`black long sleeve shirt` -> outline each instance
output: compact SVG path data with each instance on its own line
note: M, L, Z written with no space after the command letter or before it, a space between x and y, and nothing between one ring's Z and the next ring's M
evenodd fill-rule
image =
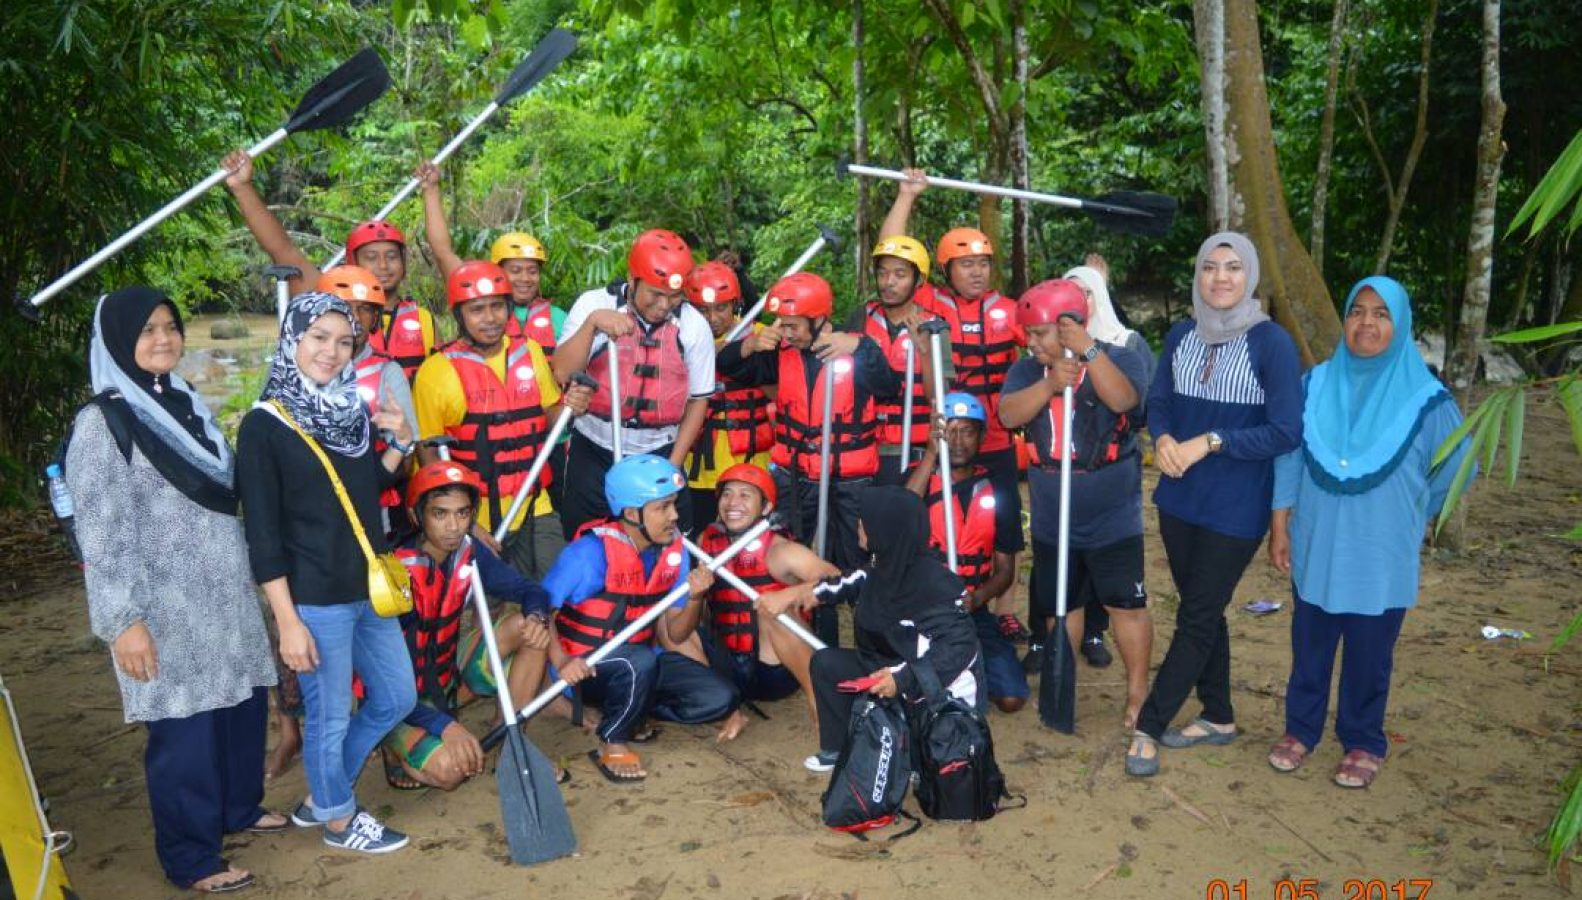
M853 354L854 374L854 406L861 410L867 396L883 400L893 400L899 397L902 389L901 376L891 369L875 341L862 335ZM743 341L734 341L720 350L716 362L718 372L744 385L776 387L779 380L778 352L758 352L744 357L741 352ZM824 365L811 350L802 350L809 397Z

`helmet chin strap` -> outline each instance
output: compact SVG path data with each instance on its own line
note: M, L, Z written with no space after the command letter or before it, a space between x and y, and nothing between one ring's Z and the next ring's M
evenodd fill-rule
M647 529L640 510L637 521L632 521L626 517L626 510L623 509L620 521L625 524L636 528L644 539L651 545L658 545L660 542L653 537Z

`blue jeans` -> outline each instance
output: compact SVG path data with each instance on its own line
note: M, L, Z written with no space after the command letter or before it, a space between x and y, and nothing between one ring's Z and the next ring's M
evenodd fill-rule
M1015 646L1000 630L995 616L984 607L971 613L979 641L985 672L985 679L988 696L992 701L1007 698L1026 699L1031 695L1027 676L1018 657Z
M321 606L299 605L296 610L314 639L320 663L313 672L299 674L305 710L302 758L317 821L325 822L346 817L358 810L353 788L366 759L390 729L403 720L416 703L415 678L399 621L376 615L368 601ZM360 677L366 694L353 716L352 673Z

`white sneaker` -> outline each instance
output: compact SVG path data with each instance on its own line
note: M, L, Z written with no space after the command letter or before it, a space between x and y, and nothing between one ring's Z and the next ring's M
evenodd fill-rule
M382 854L401 849L410 841L406 834L387 827L365 811L359 810L345 830L337 832L325 826L324 843L332 847L371 854Z
M833 770L839 758L838 752L820 751L817 753L806 757L803 762L804 767L811 772L818 773L825 773Z

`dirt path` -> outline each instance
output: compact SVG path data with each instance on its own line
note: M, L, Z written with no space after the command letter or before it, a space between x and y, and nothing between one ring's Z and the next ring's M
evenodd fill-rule
M734 744L716 747L711 729L672 726L644 753L653 774L641 787L607 785L583 756L589 742L558 720L534 724L533 738L575 774L567 795L583 854L525 871L508 867L491 780L449 794L397 794L372 770L362 780L361 799L417 838L414 847L386 859L331 854L308 832L238 840L229 855L261 876L254 897L418 898L489 897L737 898L978 897L1205 898L1212 880L1247 881L1247 898L1312 897L1277 890L1275 880L1311 878L1321 900L1358 897L1348 879L1432 879L1431 897L1518 898L1566 896L1548 880L1536 842L1557 801L1557 783L1582 756L1582 644L1568 648L1546 672L1541 650L1582 601L1582 551L1552 537L1582 517L1582 475L1556 410L1538 408L1528 415L1528 477L1513 491L1481 484L1473 497L1468 556L1426 560L1422 606L1407 617L1400 645L1389 719L1392 755L1371 791L1343 792L1327 780L1340 751L1327 740L1307 769L1291 776L1276 775L1262 757L1281 732L1290 610L1264 618L1233 614L1236 699L1244 739L1224 748L1166 753L1161 777L1139 782L1123 775L1120 670L1079 670L1079 735L1066 738L1040 728L1034 711L992 718L998 752L1013 790L1028 794L1030 807L971 826L933 824L892 847L863 843L820 827L816 814L823 782L799 767L810 746L801 699L775 704ZM178 896L157 874L141 772L142 729L123 724L106 651L87 634L81 583L57 553L21 565L40 541L37 520L12 522L0 577L0 665L15 696L39 781L52 802L54 824L77 835L67 868L84 898ZM1172 587L1150 522L1149 569L1161 658L1173 619ZM1280 580L1259 557L1236 599L1289 599ZM299 766L269 791L268 803L283 810L303 794ZM1479 638L1483 623L1527 628L1538 638L1522 645Z

